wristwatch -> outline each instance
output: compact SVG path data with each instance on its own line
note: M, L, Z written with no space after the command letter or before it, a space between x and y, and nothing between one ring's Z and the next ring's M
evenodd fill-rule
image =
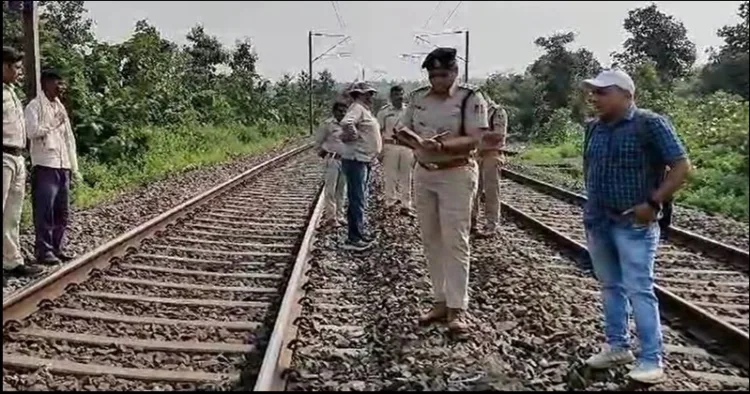
M654 209L654 211L658 213L659 212L662 210L662 205L654 200L650 197L646 199L646 201L648 205Z

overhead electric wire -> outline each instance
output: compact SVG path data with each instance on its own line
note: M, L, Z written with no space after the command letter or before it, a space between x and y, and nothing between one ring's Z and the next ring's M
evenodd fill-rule
M426 21L423 27L425 29L426 29L433 18L436 14L439 8L442 3L442 1L438 1L436 5L428 19Z
M346 26L343 19L340 14L338 6L337 1L331 1L332 9L333 7L338 22L341 29L344 29Z
M461 5L463 1L459 1L458 3L451 12L445 20L443 24L443 26L446 26L454 14L460 6Z

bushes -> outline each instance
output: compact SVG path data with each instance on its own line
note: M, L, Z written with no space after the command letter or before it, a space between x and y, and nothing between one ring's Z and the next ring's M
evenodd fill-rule
M724 214L748 222L749 183L748 179L749 173L748 157L749 111L748 103L739 97L720 92L706 97L678 97L663 91L659 97L646 105L654 105L672 121L689 154L695 169L690 180L677 197L678 202L708 211ZM556 135L539 141L533 148L521 154L520 159L534 163L571 162L580 168L581 150L581 127L564 118L564 111L558 110L541 129L539 136ZM555 129L561 131L555 135Z
M282 139L301 135L299 129L281 126L267 126L265 134L260 128L241 126L204 127L194 126L179 126L167 128L153 127L141 129L134 133L144 142L145 150L132 155L126 155L107 163L99 162L86 157L82 158L80 166L86 182L74 190L74 198L77 206L82 207L90 206L131 187L147 183L161 178L171 173L199 166L219 163L240 155L255 153L268 148Z

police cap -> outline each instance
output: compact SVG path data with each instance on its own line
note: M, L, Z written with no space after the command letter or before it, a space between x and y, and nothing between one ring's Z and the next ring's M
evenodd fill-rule
M456 56L457 52L455 48L442 47L436 49L429 53L422 64L422 68L429 70L438 69L452 69L456 64Z

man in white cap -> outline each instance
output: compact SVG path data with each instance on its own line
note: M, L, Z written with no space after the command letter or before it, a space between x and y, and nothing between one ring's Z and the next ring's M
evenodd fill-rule
M344 117L340 122L343 131L341 139L345 146L342 156L341 167L347 181L348 211L347 209L348 237L342 248L354 251L363 251L372 247L372 240L365 232L365 217L368 182L372 163L382 150L382 143L379 123L371 111L374 96L378 91L365 82L358 82L348 91L353 101Z
M583 86L589 89L599 117L588 125L584 141L584 180L588 198L584 211L584 224L586 231L588 248L596 276L602 285L605 332L608 348L586 361L591 368L606 368L634 361L628 333L628 303L632 308L641 350L637 366L628 373L631 379L644 383L657 383L664 379L663 362L663 345L658 302L654 292L654 262L661 230L658 222L663 206L682 185L687 177L691 167L685 150L670 122L663 116L637 108L634 103L635 86L631 78L623 71L615 69L602 71L596 78L584 81Z

